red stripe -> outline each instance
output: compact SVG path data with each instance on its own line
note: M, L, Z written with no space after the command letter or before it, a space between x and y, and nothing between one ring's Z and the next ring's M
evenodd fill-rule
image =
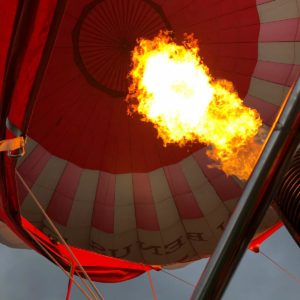
M258 111L262 119L264 124L271 126L273 123L277 114L279 108L275 105L262 100L258 98L254 97L250 95L247 95L244 101L245 105L255 109Z
M253 76L253 77L264 80L282 85L287 85L289 81L290 76L294 66L291 64L278 63L274 62L264 61L258 61L258 62L254 71Z
M18 170L20 174L24 179L30 188L32 188L32 187L38 178L40 174L48 162L51 156L44 148L39 145L38 145L22 163L19 167ZM18 181L17 180L18 188L18 193L19 203L22 204L25 198L28 193L27 191L22 184Z
M102 172L99 177L97 190L92 220L92 225L96 228L102 231L109 233L114 233L114 217L115 195L115 175L109 174L111 173Z
M148 175L143 173L137 173L132 175L133 184L134 200L137 227L146 230L158 231L160 228L153 199L151 189L151 187Z
M62 225L66 226L68 221L71 210L76 193L80 179L82 169L72 163L68 163L65 168L58 184L48 206L47 211L50 217L58 223Z
M178 163L164 168L167 180L176 206L179 214L182 219L194 219L198 218L203 217L203 214L197 203L197 202L183 173Z
M215 168L210 168L207 166L213 163L205 154L206 148L203 148L193 154L195 159L201 168L204 174L222 201L225 201L241 197L242 189L232 178L227 176L226 174L219 170Z
M267 23L262 23L260 28L259 41L262 42L269 42L278 41L282 42L287 41L299 41L300 39L300 35L298 32L299 18L294 18L296 19L289 19L277 21L275 21Z

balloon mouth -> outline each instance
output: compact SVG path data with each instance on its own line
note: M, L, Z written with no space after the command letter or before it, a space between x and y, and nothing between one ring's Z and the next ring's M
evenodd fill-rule
M96 0L85 6L73 30L72 36L73 42L73 51L75 63L89 84L113 97L126 97L129 83L127 78L130 70L130 57L137 40L142 37L146 38L150 38L154 36L162 29L171 30L171 26L164 14L163 10L158 5L151 1L137 0L130 2L132 7L124 7L118 12L113 9L114 1Z

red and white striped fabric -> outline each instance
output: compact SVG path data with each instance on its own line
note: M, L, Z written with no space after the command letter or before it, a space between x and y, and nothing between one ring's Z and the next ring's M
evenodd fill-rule
M27 156L18 161L18 169L60 231L71 245L130 260L152 264L169 264L180 261L191 260L207 256L212 252L243 189L232 178L228 178L221 171L208 168L208 161L205 155L205 149L201 149L177 163L159 168L147 173L132 173L116 174L80 168L71 162L53 156L40 145L32 140L28 140ZM44 221L43 216L20 183L19 194L22 214L36 226L49 235L55 236ZM278 219L270 210L261 230L265 230Z
M299 76L300 66L300 2L296 0L257 1L251 0L156 1L116 0L82 1L68 1L58 32L57 38L40 87L28 131L27 155L19 161L17 167L69 244L86 249L132 261L164 265L206 257L211 254L244 187L235 179L224 175L221 171L209 168L203 145L181 148L172 145L165 148L151 124L141 122L138 117L128 117L124 94L126 90L126 72L129 68L129 53L138 37L152 37L161 29L173 30L179 41L185 32L194 34L199 41L202 58L215 77L231 80L245 103L259 111L267 128L271 125L282 102L293 81ZM20 184L19 193L22 214L32 223L47 234L53 235L29 196ZM278 219L270 209L260 230L265 230Z

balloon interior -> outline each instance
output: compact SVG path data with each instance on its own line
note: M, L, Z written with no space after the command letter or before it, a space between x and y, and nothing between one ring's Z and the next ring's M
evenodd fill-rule
M208 68L200 58L198 42L193 36L185 34L185 39L181 45L176 44L173 40L170 32L162 32L152 40L140 39L132 54L133 68L130 72L131 83L127 100L130 104L130 113L140 113L143 121L153 123L158 132L158 137L162 139L165 145L169 143L176 143L180 146L195 142L202 143L210 147L206 154L215 161L214 165L219 167L228 175L234 175L243 180L247 180L257 160L261 146L259 139L254 140L262 124L262 120L256 110L246 107L235 90L232 83L224 79L216 80L211 76Z
M19 138L19 146L25 138L25 155L20 151L9 156L4 152L0 152L0 224L1 242L16 247L30 247L53 261L43 247L68 271L74 262L77 272L81 271L54 228L58 230L74 254L93 280L104 282L116 282L133 278L149 270L182 265L211 255L244 190L245 183L255 164L265 138L283 101L299 73L299 19L298 0L265 1L245 0L200 1L102 0L60 1L56 0L26 1L0 1L0 114L0 141ZM278 216L270 207L257 233L257 238L278 222Z

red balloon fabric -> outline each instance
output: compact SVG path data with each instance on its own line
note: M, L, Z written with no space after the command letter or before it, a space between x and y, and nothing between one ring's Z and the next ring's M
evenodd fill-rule
M202 147L194 144L184 148L173 145L165 147L151 124L146 124L137 116L129 117L127 113L127 104L124 100L128 87L127 75L130 68L130 54L138 38L152 38L161 30L172 30L180 42L184 33L194 33L199 40L201 55L215 77L233 81L241 97L245 97L257 59L257 43L259 31L259 21L255 1L242 1L237 8L234 1L221 1L218 6L210 1L193 1L187 4L181 1L163 1L159 2L139 0L107 0L105 1L81 1L67 7L61 25L51 57L40 90L28 134L52 153L70 161L83 168L101 170L112 173L148 172L163 166L176 163Z

